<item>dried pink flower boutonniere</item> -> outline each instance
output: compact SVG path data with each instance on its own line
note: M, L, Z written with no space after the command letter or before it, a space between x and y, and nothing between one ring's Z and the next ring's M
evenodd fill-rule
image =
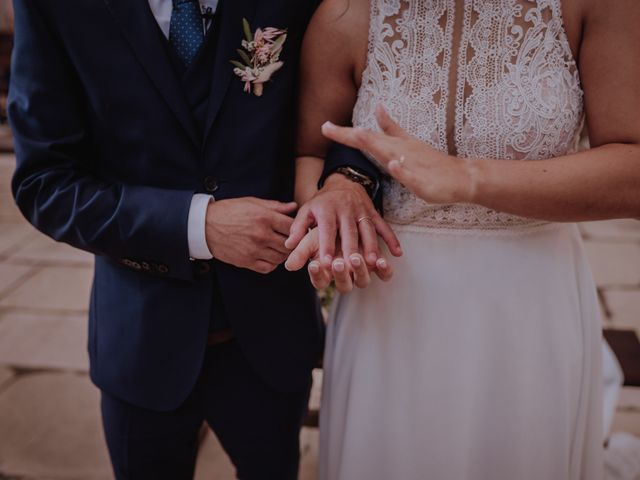
M253 89L253 94L259 97L263 95L264 85L285 64L279 59L287 38L287 30L269 27L264 29L258 28L253 34L248 20L243 19L243 26L245 38L242 42L242 48L237 50L242 61L230 61L234 66L234 72L245 84L244 90L248 93Z

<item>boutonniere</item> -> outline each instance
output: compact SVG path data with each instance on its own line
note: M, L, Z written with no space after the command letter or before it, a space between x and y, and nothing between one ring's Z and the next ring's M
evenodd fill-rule
M242 48L237 50L242 61L232 60L231 62L234 66L234 73L245 83L244 90L248 93L253 89L253 94L258 97L262 96L265 84L285 64L279 59L287 38L287 30L269 27L262 29L258 28L253 34L248 20L243 19L243 28L245 38L242 42Z

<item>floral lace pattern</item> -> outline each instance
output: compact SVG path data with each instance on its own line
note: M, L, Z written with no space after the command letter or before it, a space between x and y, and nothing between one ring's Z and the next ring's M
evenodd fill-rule
M374 112L378 104L383 103L393 116L408 132L440 150L470 158L525 160L548 159L575 151L583 117L583 94L576 65L563 27L560 0L372 0L368 59L353 116L353 124L377 130ZM473 229L499 229L544 223L468 204L436 205L422 201L394 180L384 183L385 216L389 222L440 228Z

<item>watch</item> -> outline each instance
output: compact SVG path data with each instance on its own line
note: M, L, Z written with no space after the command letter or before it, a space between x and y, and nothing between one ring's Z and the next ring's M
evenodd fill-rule
M377 180L373 179L364 173L358 170L348 166L342 166L333 171L332 174L338 173L344 176L351 181L360 185L365 189L369 196L373 199L377 194L379 187L379 183Z

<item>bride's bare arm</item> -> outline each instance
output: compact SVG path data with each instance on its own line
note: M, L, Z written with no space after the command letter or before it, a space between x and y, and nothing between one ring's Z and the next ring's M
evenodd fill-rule
M308 28L302 49L300 86L298 153L296 164L296 200L300 206L313 197L317 191L317 184L322 172L326 154L331 142L321 134L321 125L328 120L344 124L349 122L357 94L357 74L361 61L358 56L366 51L368 23L368 3L361 0L325 0L317 10ZM363 12L364 5L367 9Z
M516 215L552 221L576 221L631 217L640 219L640 87L640 28L640 3L636 0L619 0L612 2L597 0L583 0L582 38L577 54L582 84L585 94L585 104L591 147L588 151L541 161L484 160L454 158L430 148L405 134L383 111L379 111L379 118L386 135L327 126L324 131L330 138L371 152L388 165L392 175L420 196L432 202L469 202Z
M578 154L541 162L509 162L505 165L489 161L479 162L475 196L476 201L492 208L511 211L516 214L558 221L572 221L618 217L640 217L640 28L640 2L633 0L618 0L614 2L587 0L583 28L583 35L579 53L579 66L584 93L589 136L592 149Z
M370 281L369 267L383 280L390 280L394 270L380 254L377 233L381 236L395 255L401 254L398 240L377 211L365 188L338 173L328 175L321 193L316 188L321 175L327 176L327 168L337 162L355 168L369 163L360 152L346 151L342 146L332 151L325 167L325 161L331 142L321 134L321 125L328 120L340 123L349 123L355 103L362 71L366 60L369 20L369 0L325 0L318 9L308 28L303 47L301 65L301 88L299 114L298 157L296 163L296 200L302 207L298 213L286 245L294 250L286 264L290 270L299 270L311 259L308 268L312 283L318 288L324 288L333 278L339 291L346 293L356 286L364 289ZM316 223L318 228L306 235L308 227Z

